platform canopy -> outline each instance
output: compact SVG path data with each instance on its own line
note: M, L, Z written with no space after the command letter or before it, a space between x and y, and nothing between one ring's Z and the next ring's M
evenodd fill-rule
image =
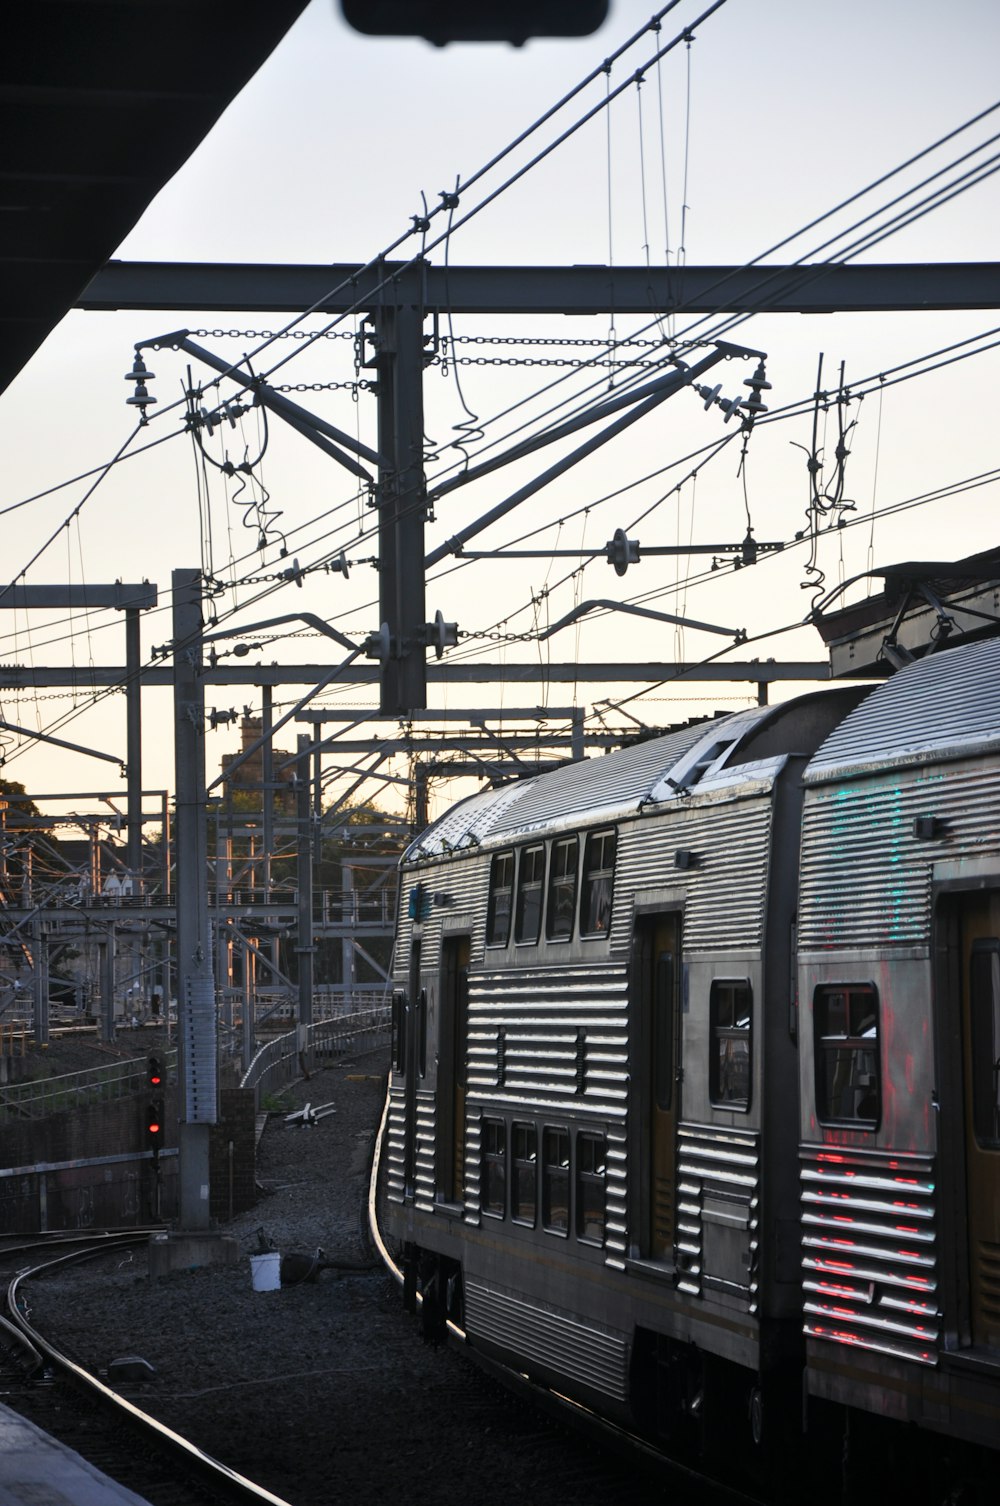
M177 172L304 9L306 0L63 0L32 0L4 6L0 65L0 213L4 237L0 286L0 391L6 388L123 240L162 187Z

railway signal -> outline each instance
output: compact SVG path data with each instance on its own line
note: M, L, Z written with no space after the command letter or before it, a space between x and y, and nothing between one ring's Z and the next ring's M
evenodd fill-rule
M146 1147L152 1151L154 1162L158 1160L159 1155L163 1142L164 1133L163 1112L164 1107L162 1099L147 1104L144 1123Z
M163 1083L162 1061L156 1056L152 1055L148 1057L147 1068L147 1086L153 1090L161 1089Z

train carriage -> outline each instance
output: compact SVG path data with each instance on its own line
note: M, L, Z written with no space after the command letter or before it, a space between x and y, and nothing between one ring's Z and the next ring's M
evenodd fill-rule
M868 1429L909 1423L969 1445L962 1468L991 1477L1000 1429L1000 639L930 655L874 690L844 686L711 721L471 797L429 828L404 855L397 946L385 1212L430 1332L458 1318L471 1345L612 1416L629 1416L660 1437L767 1441L775 1417L793 1433L849 1439L848 1462Z
M802 1286L810 1393L997 1447L1000 1436L1000 726L1000 642L990 640L933 656L896 675L832 733L805 771L800 909Z
M397 953L396 1031L389 1117L388 1226L411 1249L411 1265L437 1315L458 1297L468 1341L607 1410L661 1411L656 1425L669 1432L677 1396L698 1408L710 1360L766 1383L800 1355L796 1175L787 1153L797 1136L792 950L802 770L808 756L863 692L852 687L725 717L470 798L421 835L404 857Z

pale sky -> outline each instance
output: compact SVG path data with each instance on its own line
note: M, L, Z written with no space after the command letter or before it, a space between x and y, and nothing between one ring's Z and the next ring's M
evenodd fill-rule
M992 0L956 0L946 13L923 0L844 0L834 7L789 0L731 0L612 106L605 112L451 237L451 264L557 264L675 262L703 265L749 261L997 101L1000 11ZM600 34L575 41L532 42L523 49L368 39L347 31L332 0L316 0L118 251L123 259L363 263L393 242L440 192L469 177L648 20L648 6L619 0ZM735 441L675 495L666 496L691 465L641 479L724 437L723 415L687 391L483 536L476 547L498 548L545 524L533 547L599 547L621 526L647 545L742 538L749 512L757 539L790 541L804 526L812 413L756 429L748 449L745 498ZM856 509L818 541L826 584L902 558L957 557L996 544L996 482L886 517L883 510L996 469L998 352L990 352L853 402L844 492ZM133 427L126 382L134 343L177 327L249 331L279 328L276 317L70 314L0 400L4 508L111 459ZM426 603L467 632L518 634L567 613L578 599L654 597L650 605L757 635L803 620L810 603L802 545L742 573L705 576L705 561L646 560L621 580L598 558L574 584L571 560L491 562L433 574ZM198 474L187 437L118 466L25 577L30 583L152 579L168 604L171 569L200 565ZM202 513L211 519L210 561L217 577L240 581L280 570L278 531L307 566L342 548L353 562L372 556L371 514L355 501L348 476L276 423L257 475L269 492L268 547L256 550L259 522L212 467ZM766 352L772 410L809 399L822 351L825 388L834 388L842 361L849 386L1000 326L1000 311L961 313L754 317L728 338ZM718 637L606 615L539 645L462 638L462 657L700 659L722 647ZM1000 214L1000 177L991 177L861 256L865 261L995 261ZM441 450L472 408L481 423L548 384L564 369L465 365L425 376L428 440ZM375 571L356 563L349 579L318 573L251 606L252 587L243 583L219 605L245 604L243 620L310 609L358 638L378 628ZM123 663L121 620L66 623L7 612L0 654L19 663ZM3 718L123 755L124 699L85 710L86 696L3 694ZM1000 131L1000 111L833 221L793 240L771 259L827 258L851 236L816 251L829 236ZM5 776L49 791L122 787L109 766L9 738ZM4 578L11 581L85 494L80 482L4 517ZM427 543L438 543L550 462L544 457L443 499ZM454 320L455 336L607 339L609 319ZM752 697L752 686L658 692L629 711L657 725ZM354 379L351 341L328 340L301 354L274 381L323 384ZM146 695L144 784L173 787L169 696ZM372 397L311 390L298 399L338 426L375 438ZM165 350L149 357L160 412L181 396L187 360ZM805 627L734 654L820 659L819 636ZM329 660L324 639L295 638L266 646L263 661ZM543 143L602 98L603 76L537 140ZM629 78L653 51L649 34L611 71L611 87ZM461 200L463 213L526 159L527 147ZM244 333L201 340L229 360L260 343ZM683 3L662 23L661 44L691 24L704 7ZM456 346L464 356L544 356L544 347ZM256 423L227 439L230 460L256 457ZM754 362L719 367L725 395L740 393ZM144 622L144 650L170 638L168 611ZM223 730L206 735L209 770L236 741ZM579 705L636 690L607 685L577 687ZM502 704L486 687L449 698L452 706ZM146 440L179 430L178 410L152 422ZM250 689L209 693L217 706L253 702ZM259 371L294 348L288 340L260 355ZM543 687L524 687L507 705L545 700ZM830 412L820 436L831 456L837 415ZM567 706L574 687L552 685L546 699ZM619 341L649 321L618 320ZM317 704L362 704L358 690ZM485 426L489 438L513 428L514 418ZM558 348L557 355L594 355L595 347ZM947 178L993 155L987 146ZM413 236L396 256L420 249Z

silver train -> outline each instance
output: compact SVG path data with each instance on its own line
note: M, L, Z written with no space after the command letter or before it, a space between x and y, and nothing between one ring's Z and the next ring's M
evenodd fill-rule
M929 656L874 689L846 685L714 720L471 797L422 833L402 860L384 1222L404 1253L409 1295L421 1288L428 1332L455 1318L473 1346L611 1417L628 1418L665 1440L715 1436L754 1455L776 1436L826 1426L843 1437L944 1435L981 1459L1000 1446L1000 640L988 640Z

